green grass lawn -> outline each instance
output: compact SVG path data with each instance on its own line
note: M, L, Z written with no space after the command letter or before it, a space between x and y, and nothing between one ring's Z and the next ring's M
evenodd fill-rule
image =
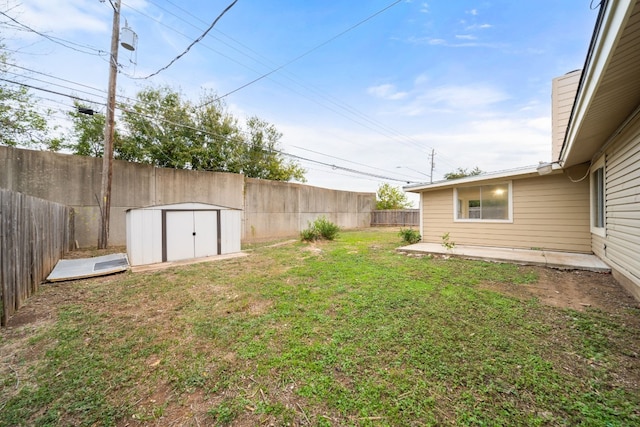
M580 312L541 305L535 298L521 300L487 289L486 283L526 286L538 280L536 268L480 262L409 257L394 251L402 244L396 230L343 231L334 242L249 247L249 257L177 267L154 273L127 273L104 278L45 286L33 301L50 304L51 318L0 332L3 359L0 368L0 425L251 425L374 426L471 425L567 425L626 426L640 425L640 313L636 308L613 312L591 309Z

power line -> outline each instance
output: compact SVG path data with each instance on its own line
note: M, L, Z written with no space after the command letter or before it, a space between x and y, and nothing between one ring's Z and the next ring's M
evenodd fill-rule
M276 68L241 86L217 98L220 99L239 91L251 85L297 61L326 45L338 38L370 20L394 6L403 0L396 0L396 1L373 14L322 43L299 55L291 60Z
M319 161L296 155L279 150L272 150L281 155L300 160L302 160L329 167L335 170L340 170L355 174L397 182L409 183L413 183L417 182L376 174L342 166ZM125 108L117 107L122 111L144 117L150 120L160 120L167 123L197 131L207 135L226 138L227 135L212 133L206 130L160 118L155 118L145 114ZM0 80L26 87L32 89L38 90L87 102L93 102L93 101L66 94L64 93L19 82L3 78L0 78ZM163 153L170 161L176 160ZM97 103L98 105L107 105L104 103Z
M203 34L196 39L190 44L187 47L182 53L178 55L173 59L165 66L161 68L157 71L145 77L140 78L143 79L147 79L156 75L170 67L174 63L186 54L192 47L203 39L221 18L225 14L236 4L238 0L233 0L218 16L207 29Z
M283 155L293 158L307 161L326 166L330 167L333 169L337 169L362 175L378 178L391 181L403 182L408 183L412 183L412 181L404 180L371 173L357 170L337 165L310 159L301 156L295 155L288 153L282 151L274 150L276 152Z
M98 88L88 85L77 82L53 75L29 68L6 62L7 61L0 61L2 63L8 66L13 67L32 73L48 77L53 79L58 80L78 86L93 90L94 91L106 96L107 92L105 89ZM136 100L132 98L122 95L115 95L120 99L126 100L129 102L136 102ZM38 81L45 82L42 80L36 79L32 77L28 78ZM17 75L17 73L10 72L15 75ZM46 83L54 84L56 83L47 82ZM69 88L67 89L77 90L73 88ZM22 76L26 78L28 76Z
M324 107L367 128L380 133L397 141L411 144L420 149L424 149L421 144L412 138L402 134L396 130L381 123L369 117L350 106L320 91L315 88L296 81L289 78L290 80L306 89L316 93L318 95L333 105L351 115L358 117L360 119L349 118L339 111L324 104L297 91L292 88L275 81L274 82ZM45 34L31 28L26 25L19 22L5 13L4 12L0 12L1 13L24 28L50 40L71 49L84 53L90 53L66 45L57 41L61 41L97 51L97 52L106 54L106 52L87 45L83 45L56 37ZM299 59L317 49L329 43L349 31L353 29L395 5L399 2L398 1L389 5L383 9L354 25L330 39L279 67L267 74L274 72ZM64 79L61 79L62 81L86 87L96 91L104 92L103 90L94 88ZM251 49L243 45L232 38L217 30L216 31L224 35L245 48L251 51ZM196 17L184 9L171 2L168 2L178 8L186 12L191 16ZM250 58L252 57L244 53L226 43L224 43L228 46L232 47L233 49ZM238 61L210 48L213 51L239 63ZM208 30L199 38L201 40L211 28L211 25ZM47 75L46 73L41 73L34 70L30 70L43 75ZM125 98L130 101L131 99L118 95L119 98ZM58 84L57 86L69 89L69 88ZM196 43L194 41L187 50L194 44ZM178 31L170 27L172 30L177 32ZM172 13L172 14L180 19L178 16ZM167 10L161 7L160 7L162 10ZM262 64L267 65L262 62L258 61ZM369 126L368 124L375 126L373 127ZM138 11L144 15L149 16L143 13ZM233 6L234 2L229 7ZM57 78L49 75L52 78ZM42 80L34 79L37 80L42 82ZM185 51L182 55L183 55L187 52ZM88 92L82 91L80 91L86 93Z
M385 125L361 112L355 108L327 94L323 91L313 86L308 85L285 75L286 78L295 84L311 92L326 102L326 104L276 80L271 80L276 84L298 95L366 128L406 145L411 145L426 152L426 150L421 143L397 130ZM137 9L127 6L138 13L183 36L188 37L183 33ZM216 39L234 50L266 67L272 66L263 61L243 52L216 37ZM221 52L203 44L203 46L224 57L254 72L258 71ZM163 11L197 29L199 27L180 17L171 11L153 2L150 2ZM269 60L221 31L215 30L219 33L230 39L252 53L270 62ZM169 1L172 5L202 22L204 21L182 8ZM351 29L375 16L375 14L351 27ZM215 102L219 97L208 101L208 103ZM382 13L386 8L376 13ZM393 3L388 8L397 3ZM323 43L327 44L330 40Z
M331 158L345 162L357 165L384 172L390 172L380 168L376 168L366 164L357 162L339 157L331 155L326 154L306 148L294 145L292 145L292 147L305 151ZM407 176L409 175L405 175L403 176ZM413 179L415 178L410 178Z
M107 55L107 52L87 45L83 45L56 37L48 35L34 29L27 25L20 22L14 18L10 16L4 12L0 11L0 15L1 14L9 19L15 23L21 28L34 33L54 43L65 47L72 50L86 54L98 56L103 56ZM87 49L89 49L97 53L90 52L85 50L81 50L77 48L69 45L73 45Z

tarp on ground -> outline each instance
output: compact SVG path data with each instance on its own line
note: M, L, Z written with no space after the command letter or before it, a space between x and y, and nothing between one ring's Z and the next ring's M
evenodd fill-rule
M69 259L59 260L54 268L47 278L47 281L54 282L102 276L125 271L129 269L129 263L126 253L117 253L97 257L77 259Z

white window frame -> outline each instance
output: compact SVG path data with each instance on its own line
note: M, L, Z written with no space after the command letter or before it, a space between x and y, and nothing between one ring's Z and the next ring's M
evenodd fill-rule
M590 214L590 232L602 237L606 237L606 180L605 157L603 154L599 159L592 163L590 171L590 202L589 206ZM597 181L595 176L598 170L602 169L602 202L603 226L599 227L595 225L596 221L596 209L594 209L596 202L597 202L594 196L596 189Z
M471 185L456 187L453 188L453 222L489 223L513 223L513 196L512 181L505 181L503 182L496 182ZM458 188L480 187L490 185L506 185L508 186L508 219L482 219L462 218L458 218L459 207Z

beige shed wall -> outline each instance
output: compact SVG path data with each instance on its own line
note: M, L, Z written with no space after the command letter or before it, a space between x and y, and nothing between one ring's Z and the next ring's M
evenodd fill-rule
M626 278L632 285L627 287L640 300L640 118L636 118L618 137L616 143L606 150L605 165L606 237L602 237L592 234L592 243L593 251L601 258Z
M586 253L591 253L591 238L589 224L589 183L587 179L577 183L571 182L565 174L554 174L512 180L513 212L513 223L472 222L455 222L453 216L453 205L454 189L450 188L422 193L423 217L422 235L425 242L441 243L443 233L450 233L450 240L459 245L490 246L528 249L535 248ZM501 182L506 180L482 181L482 185Z

